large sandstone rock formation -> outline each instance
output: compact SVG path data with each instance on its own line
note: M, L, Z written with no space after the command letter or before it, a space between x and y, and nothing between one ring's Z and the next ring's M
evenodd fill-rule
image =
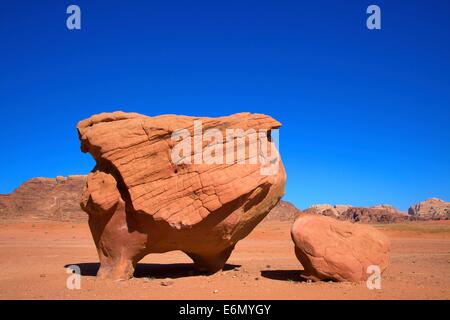
M410 207L408 211L409 214L412 218L420 220L445 220L450 219L450 202L444 202L443 200L435 198L431 198L427 200L419 203Z
M282 163L271 139L271 130L281 127L279 123L267 115L243 113L221 118L204 118L169 115L150 117L132 113L115 112L96 115L79 123L77 127L82 151L91 153L98 164L88 176L81 204L82 208L89 214L89 224L98 252L101 265L97 276L115 279L126 279L132 276L136 263L147 254L181 250L191 257L198 271L216 272L222 268L238 241L248 235L279 201L284 192L285 174ZM224 151L226 129L242 129L248 133L231 139L237 146L239 139L244 138L246 155L243 163L205 163L205 154L211 155L210 150ZM181 141L192 147L174 162L174 150L179 155ZM201 138L206 129L216 129L213 139ZM172 134L179 133L184 129L184 140L174 141ZM257 140L249 128L263 132ZM202 131L196 131L198 121L202 121ZM271 153L263 152L266 146L273 146ZM237 148L231 147L231 154L237 156ZM254 155L250 151L254 146L259 147ZM200 138L200 148L194 146ZM187 161L194 158L194 163Z
M23 183L10 194L4 195L0 195L0 218L4 219L39 220L72 221L85 221L86 218L79 206L81 192L85 183L86 176L70 176L68 177L46 178L33 178Z
M367 225L354 224L349 222L336 220L330 217L302 213L292 226L291 235L295 245L295 253L305 270L302 276L315 281L319 280L350 281L354 282L365 280L371 274L367 272L367 268L372 265L378 266L381 272L385 270L389 263L390 242L386 236L374 228Z
M409 219L408 215L401 212L389 205L379 205L371 207L354 207L350 205L334 205L324 204L322 205L314 205L303 211L304 213L315 214L319 214L325 216L329 216L341 220L345 220L353 222L372 223L391 223L405 221Z

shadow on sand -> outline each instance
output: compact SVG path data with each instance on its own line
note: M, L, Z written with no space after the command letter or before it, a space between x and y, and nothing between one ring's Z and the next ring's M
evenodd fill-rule
M262 277L274 280L286 281L301 282L305 282L306 280L301 276L303 271L301 271L297 269L298 270L263 270L261 271L261 275Z
M178 278L194 276L201 274L195 272L193 263L185 263L163 264L142 263L138 263L134 273L134 277L139 278L150 278L161 279L170 278L174 279ZM99 263L74 263L72 264L68 264L63 267L66 268L72 265L77 265L80 269L82 276L96 276L98 270L100 265ZM226 264L223 269L223 271L229 271L241 267L238 265Z

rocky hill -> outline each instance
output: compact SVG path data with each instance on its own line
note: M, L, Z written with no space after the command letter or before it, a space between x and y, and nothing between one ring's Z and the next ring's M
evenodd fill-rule
M4 195L0 195L0 218L5 219L21 219L26 220L30 219L43 220L72 221L86 221L87 217L80 207L80 198L85 182L85 176L70 176L68 177L46 178L33 178L25 182L17 188L10 194Z
M440 199L435 198L431 198L427 200L414 205L409 208L408 213L413 219L426 220L446 220L450 219L450 202L446 202Z
M269 213L264 220L267 221L294 221L297 216L302 212L291 203L286 201L280 201Z

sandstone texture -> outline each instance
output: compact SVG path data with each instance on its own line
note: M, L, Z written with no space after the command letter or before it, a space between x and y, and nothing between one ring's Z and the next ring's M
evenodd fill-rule
M354 224L346 221L341 221L325 216L309 214L301 214L294 223L291 230L291 236L295 246L295 254L304 268L303 277L315 281L324 280L356 282L366 280L371 273L367 273L367 267L374 265L379 267L381 273L388 267L389 261L390 243L388 238L379 231L372 227L367 225Z
M4 195L0 195L0 218L5 219L38 220L73 221L86 221L86 216L81 210L79 205L81 193L85 183L86 176L77 176L61 177L54 178L33 178L23 183L10 194Z
M125 279L132 277L136 263L149 253L160 253L175 250L183 251L193 260L197 270L211 273L222 269L237 242L248 235L279 201L283 194L286 176L280 157L271 139L271 130L279 128L281 124L267 115L244 113L218 118L205 118L170 115L151 117L133 113L115 112L96 115L79 123L77 127L83 152L89 152L97 162L96 166L88 176L80 206L89 214L89 224L99 256L101 265L97 275L104 278ZM227 129L255 130L263 133L257 140L252 132L243 136L247 153L243 163L205 163L205 156L213 147L216 152L224 149ZM200 139L201 149L193 146L189 155L181 151L182 161L173 162L173 153L180 145L181 140L175 142L172 135L181 129L192 138L187 144L192 145ZM210 139L201 136L208 128L223 134ZM195 121L202 123L202 133L195 132ZM257 145L259 151L253 155L249 150ZM270 155L262 151L264 146L271 148ZM232 148L232 152L237 156L237 148ZM193 163L184 161L192 157ZM234 138L235 146L239 142Z
M413 219L424 220L446 220L450 219L450 202L446 202L440 199L436 198L431 198L410 207L408 213Z

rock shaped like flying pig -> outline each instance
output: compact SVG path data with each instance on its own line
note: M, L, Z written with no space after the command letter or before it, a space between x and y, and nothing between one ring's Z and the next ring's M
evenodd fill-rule
M283 195L286 177L283 165L271 139L271 130L280 128L281 124L267 115L243 113L217 118L206 118L171 115L149 117L134 113L115 112L96 115L80 122L77 126L83 152L88 152L95 158L96 166L88 176L81 203L81 208L89 214L89 224L101 263L98 276L115 279L127 279L132 277L136 263L149 253L161 253L174 250L181 250L191 257L197 270L211 273L222 269L237 242L247 236L278 202ZM238 130L238 134L231 135L228 129ZM264 147L269 148L272 152L265 152ZM223 156L220 161L220 151Z

